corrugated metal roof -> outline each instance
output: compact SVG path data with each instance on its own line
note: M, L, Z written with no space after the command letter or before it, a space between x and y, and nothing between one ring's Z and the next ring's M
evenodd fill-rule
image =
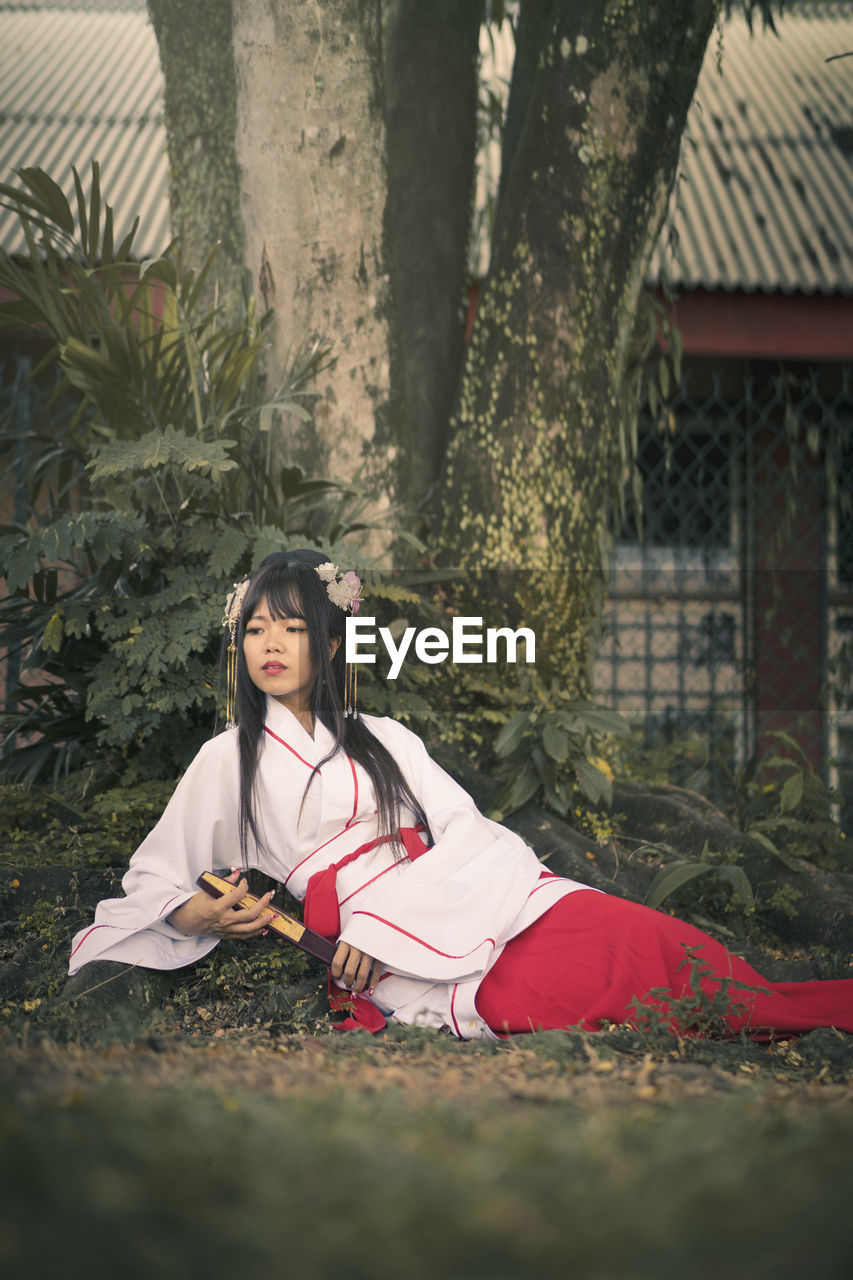
M146 0L4 0L2 10L27 9L41 9L101 12L146 12L147 8Z
M666 276L677 287L853 294L853 57L826 62L830 56L853 49L852 7L838 2L799 5L776 20L780 38L757 28L753 36L739 15L726 22L721 75L718 70L716 40L712 40L689 116L679 184L670 221L678 236L674 252L666 230L653 259L650 279ZM143 258L160 252L169 241L168 168L162 112L162 82L155 39L143 0L31 0L30 4L0 3L0 180L11 181L14 167L40 164L73 195L70 165L75 164L87 184L91 157L101 163L103 190L115 209L120 233L138 212L142 220L135 251ZM0 209L0 245L14 252L23 247L15 216Z
M75 209L72 165L76 166L88 196L92 158L100 163L102 193L114 208L117 240L129 229L135 215L140 214L140 228L133 246L137 257L144 258L160 253L170 241L166 136L162 115L162 81L156 40L143 3L133 0L107 8L91 0L80 4L0 5L0 180L13 183L15 168L39 165L60 183ZM0 208L0 245L14 253L25 246L15 214Z
M670 217L678 238L676 248L667 250L664 233L649 274L654 281L664 275L681 288L853 294L853 57L835 56L853 50L853 12L848 4L801 5L775 19L780 38L757 27L752 36L743 17L733 15L725 27L720 71L715 40L711 41L688 120L679 180Z

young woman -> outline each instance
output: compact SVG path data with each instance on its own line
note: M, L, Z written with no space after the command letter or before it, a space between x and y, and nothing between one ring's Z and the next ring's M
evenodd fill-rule
M349 713L343 639L347 614L358 607L358 581L310 550L272 555L229 597L224 620L238 722L209 741L186 771L160 821L134 855L123 881L125 897L100 903L94 924L73 939L70 972L96 959L169 970L197 961L225 937L251 938L263 932L270 893L248 908L238 907L248 884L236 870L231 893L214 900L195 886L201 872L224 866L258 867L304 903L306 926L338 943L329 973L341 1000L350 1006L349 1024L378 1030L387 1020L448 1028L461 1039L562 1025L595 1030L604 1022L630 1021L633 1000L663 987L678 998L690 992L691 954L701 963L707 993L729 978L735 985L728 1027L760 1035L796 1033L826 1024L853 1032L853 980L773 985L707 935L675 919L550 873L518 836L481 815L469 796L430 758L419 738L395 720Z

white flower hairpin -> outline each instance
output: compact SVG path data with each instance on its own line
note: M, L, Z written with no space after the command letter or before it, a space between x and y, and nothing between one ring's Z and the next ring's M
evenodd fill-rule
M315 568L318 575L325 583L327 594L331 602L346 612L350 611L354 616L359 610L361 601L360 593L362 584L357 574L353 571L341 572L336 565L331 562L327 562Z

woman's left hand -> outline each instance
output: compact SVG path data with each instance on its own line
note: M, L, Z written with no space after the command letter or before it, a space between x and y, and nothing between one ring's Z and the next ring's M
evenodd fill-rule
M365 989L372 990L378 980L381 969L380 962L343 941L339 941L330 969L332 976L336 979L342 979L347 987L355 993L362 993Z

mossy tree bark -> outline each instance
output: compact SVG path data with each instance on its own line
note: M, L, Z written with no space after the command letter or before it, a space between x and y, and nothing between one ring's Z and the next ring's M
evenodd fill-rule
M381 507L396 490L396 415L391 406L389 307L390 288L382 235L386 192L385 137L381 83L380 0L233 0L235 61L237 76L237 148L247 259L256 291L277 314L267 370L273 385L301 347L314 341L332 348L333 362L318 376L311 423L287 417L281 425L286 456L309 471L354 480L360 476Z
M600 596L607 507L613 484L621 482L618 441L626 420L622 391L637 302L674 177L683 127L717 11L715 0L578 0L570 5L558 2L553 5L497 218L491 269L480 299L453 421L441 498L444 555L451 561L471 568L522 567L529 570L517 610L538 635L537 657L575 691L589 691Z
M184 261L198 270L218 243L219 248L209 286L230 321L239 317L243 304L244 249L235 145L236 91L232 41L231 0L148 0L148 8L158 43L164 86L165 111L170 165L170 203L173 232L180 238Z
M395 295L395 344L401 369L405 403L405 436L401 474L409 502L416 507L427 504L440 472L462 363L467 246L473 190L477 116L479 38L484 9L483 0L395 0L386 29L385 74L389 169L388 213L389 251Z

